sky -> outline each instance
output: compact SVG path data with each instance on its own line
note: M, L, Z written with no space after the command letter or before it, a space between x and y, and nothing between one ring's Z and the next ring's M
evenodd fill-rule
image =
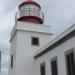
M44 25L50 25L52 29L51 30L54 35L53 34L52 39L59 35L60 34L74 24L75 24L75 0L34 0L37 2L42 6L42 10L44 13L45 18ZM0 0L0 49L2 52L2 63L1 61L2 65L2 71L1 75L7 75L8 73L9 58L10 52L10 41L9 43L10 37L10 33L12 29L15 24L15 14L18 10L19 12L18 8L19 4L25 0Z

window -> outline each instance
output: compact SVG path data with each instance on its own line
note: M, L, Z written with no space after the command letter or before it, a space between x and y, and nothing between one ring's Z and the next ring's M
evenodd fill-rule
M0 73L1 71L1 50L0 52Z
M40 65L40 67L41 75L45 75L45 63L44 63Z
M56 59L52 59L51 64L52 75L58 75L58 71L57 64L57 60Z
M67 70L67 75L75 75L75 67L74 56L73 52L71 52L67 54L66 57Z
M32 45L39 45L39 38L35 37L32 37L31 41Z
M11 57L11 68L13 68L13 54Z

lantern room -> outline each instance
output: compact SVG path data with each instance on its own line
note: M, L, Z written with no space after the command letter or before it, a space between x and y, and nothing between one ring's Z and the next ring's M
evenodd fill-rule
M41 24L44 22L44 16L42 11L41 10L41 6L39 4L32 0L28 0L24 2L19 5L19 16L17 18L18 21L30 22L34 23Z

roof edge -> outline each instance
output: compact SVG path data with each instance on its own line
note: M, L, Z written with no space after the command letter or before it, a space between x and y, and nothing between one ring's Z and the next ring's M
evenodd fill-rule
M35 53L34 58L36 59L42 56L53 49L60 45L74 36L75 36L75 24L73 25L65 31L58 36L53 40L47 44L37 52Z

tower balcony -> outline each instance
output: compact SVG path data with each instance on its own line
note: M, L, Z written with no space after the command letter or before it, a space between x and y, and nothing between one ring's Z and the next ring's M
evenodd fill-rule
M31 21L34 22L32 21L36 22L36 21L41 24L44 22L44 15L42 11L31 9L25 9L23 10L22 10L16 13L16 20L19 21L25 21L26 22Z

